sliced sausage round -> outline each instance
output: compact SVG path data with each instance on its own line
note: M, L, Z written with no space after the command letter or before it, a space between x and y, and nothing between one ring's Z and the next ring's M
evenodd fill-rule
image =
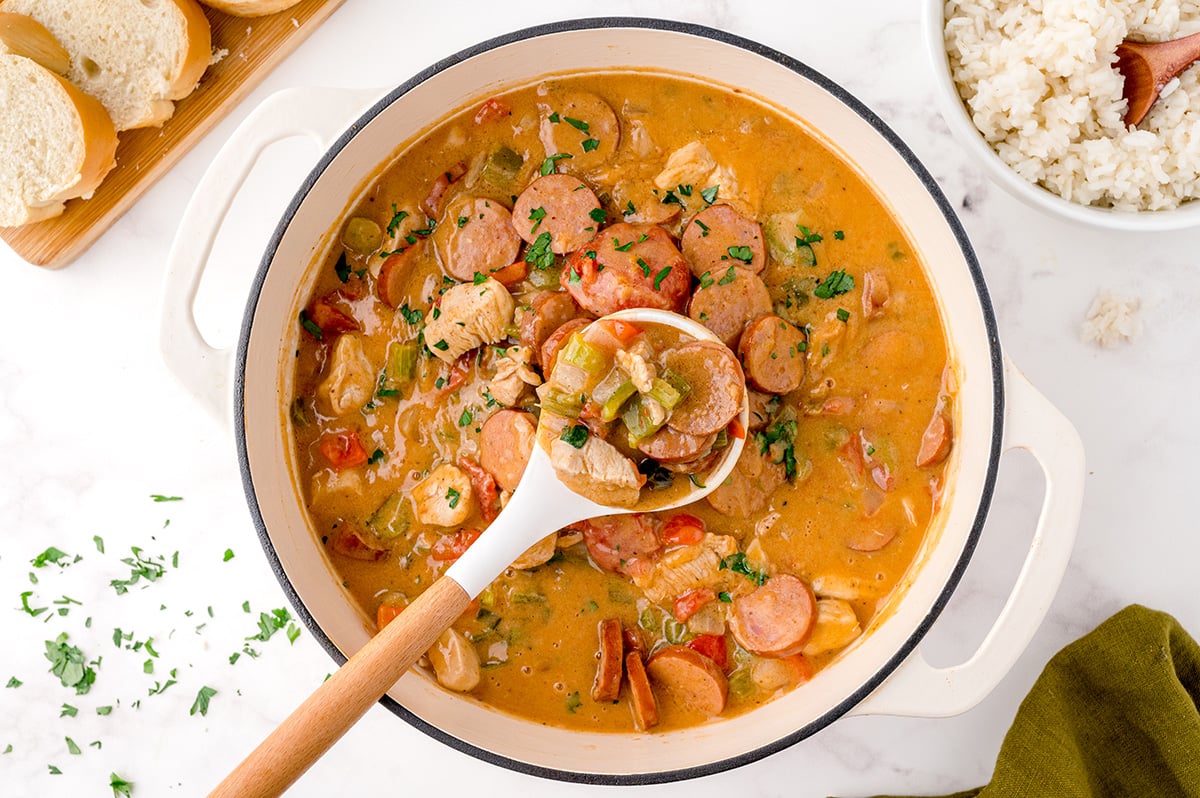
M625 657L625 664L630 690L632 710L636 727L640 730L646 730L658 724L657 702L654 695L640 653L631 650Z
M761 226L755 221L745 217L729 205L719 204L703 210L694 217L684 230L681 241L682 251L694 274L698 278L708 271L714 279L731 265L742 266L756 273L761 272L765 266L765 247Z
M382 263L376 283L376 292L380 300L392 308L398 308L407 300L406 291L418 253L424 248L419 244L407 247L404 251L391 254Z
M662 464L680 464L696 460L709 452L717 438L716 433L705 435L693 435L679 431L668 426L664 426L651 436L639 442L638 449L644 454Z
M749 432L756 432L765 428L770 422L778 411L779 401L776 396L751 389L748 393L749 413Z
M517 258L522 241L513 227L509 211L493 199L460 195L450 202L432 236L441 265L450 276L462 281L472 280L477 273L487 276L513 263Z
M591 323L591 319L581 318L574 318L561 325L546 338L540 349L539 359L544 375L549 375L553 370L558 354L566 344L570 335L586 327Z
M596 673L591 693L593 700L600 702L618 701L624 668L624 642L622 626L618 618L608 618L601 621L598 626L599 648L599 656Z
M649 517L639 513L598 517L585 522L582 529L585 544L592 559L602 570L626 574L629 564L637 559L652 556L661 548L661 543Z
M744 649L761 656L782 658L800 653L812 632L817 612L816 599L810 587L800 579L790 574L780 574L771 577L751 594L735 600L729 622L731 632Z
M747 442L729 478L706 497L710 505L723 515L733 518L746 518L765 507L773 493L786 480L786 468L781 464L773 463L756 448L751 442Z
M620 140L620 126L614 110L597 94L579 91L551 91L537 101L541 117L539 135L547 156L570 155L555 162L560 171L586 172L609 161L616 153Z
M569 293L558 291L543 291L534 295L527 308L522 308L518 323L518 335L521 345L529 347L532 351L535 363L539 360L540 349L549 336L563 325L580 315L580 310Z
M746 325L761 316L771 313L773 306L769 291L760 277L745 268L730 266L708 280L702 281L701 286L692 296L688 309L688 316L709 328L730 348L736 347Z
M694 341L667 351L664 356L665 366L689 385L689 392L670 415L667 422L670 427L684 433L700 436L712 434L724 429L738 414L742 405L745 387L744 378L741 367L734 355L726 347L711 341Z
M804 332L779 316L765 315L750 323L743 332L738 349L748 383L755 388L769 393L784 394L796 390L802 384L806 368L806 337Z
M605 228L589 243L569 256L561 277L561 284L583 308L598 316L633 307L648 307L680 312L683 308L691 287L691 277L684 259L666 231L654 225L637 225L621 222Z
M493 414L481 425L479 445L479 464L492 475L503 490L512 490L516 488L524 471L534 444L537 423L531 413L505 408Z
M680 645L670 645L656 652L646 664L646 670L653 684L674 704L712 716L718 715L724 710L728 695L728 681L725 675L711 659L690 648Z
M951 447L953 434L951 424L939 407L934 413L929 424L923 434L916 462L918 467L926 467L940 464L948 455Z
M516 231L530 245L545 233L550 235L550 250L558 255L579 249L592 239L604 218L599 201L593 192L579 178L566 174L552 174L535 179L518 197L512 211L512 222Z

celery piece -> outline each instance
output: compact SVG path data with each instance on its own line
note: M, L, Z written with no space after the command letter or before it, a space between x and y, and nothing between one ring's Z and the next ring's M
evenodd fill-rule
M478 179L487 188L503 196L513 193L513 182L524 164L524 160L522 156L507 146L501 145L489 153L485 159L480 170Z
M388 541L407 533L413 522L412 512L405 496L397 491L387 498L367 521L367 525L381 540Z
M655 433L662 425L651 420L649 411L644 406L641 396L637 395L630 400L621 414L622 419L629 434L629 441L634 445Z
M625 404L636 392L634 384L628 380L624 380L604 402L601 409L601 419L606 422L610 422L616 419L621 413L621 409Z
M550 388L541 399L541 410L569 418L578 418L582 409L582 397L577 394L569 394Z
M386 367L381 385L382 390L396 391L415 377L419 354L417 345L412 342L405 343L393 342L389 347Z
M560 278L560 270L551 268L545 269L536 268L530 269L527 278L533 287L541 290L550 289L555 289L559 286Z
M594 376L598 376L606 372L612 366L609 354L599 347L584 340L580 334L571 335L566 345L558 355L558 360L575 366Z
M682 391L666 379L657 377L652 380L650 391L646 395L656 401L669 411L674 409L685 397L690 387L683 383L688 389Z

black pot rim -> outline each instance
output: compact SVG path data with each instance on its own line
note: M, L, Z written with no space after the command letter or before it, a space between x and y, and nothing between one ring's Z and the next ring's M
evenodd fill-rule
M995 315L977 258L959 219L935 180L908 146L874 112L845 89L797 59L749 39L701 25L657 18L598 17L561 21L525 28L481 42L435 63L398 86L375 104L330 147L300 186L272 235L252 284L240 332L235 365L235 436L241 474L251 516L271 568L290 602L313 636L340 666L346 659L311 615L285 573L263 521L249 465L245 426L244 388L248 346L255 313L266 275L284 234L297 211L323 171L361 128L403 95L440 72L480 54L516 42L559 33L591 29L634 28L660 30L707 38L745 50L780 64L824 89L860 116L880 134L914 172L937 205L961 249L978 296L989 345L994 399L991 448L978 509L961 555L929 613L898 650L865 684L830 710L787 735L751 751L703 765L659 772L626 774L583 773L540 766L502 756L466 742L421 719L386 694L379 703L416 728L439 741L472 757L521 773L559 781L601 785L647 785L698 778L750 764L789 747L830 725L874 691L914 650L947 605L977 547L993 494L1001 452L1004 408L1003 364Z

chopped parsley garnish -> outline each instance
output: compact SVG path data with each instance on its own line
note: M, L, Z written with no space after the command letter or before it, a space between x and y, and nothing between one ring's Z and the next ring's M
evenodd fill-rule
M528 248L524 260L539 269L544 270L554 266L554 254L551 248L551 235L547 232L542 232Z
M668 190L664 196L659 200L663 204L672 204L683 205L683 203L675 194L673 190Z
M563 116L562 120L569 124L573 127L585 134L589 132L589 124L585 121Z
M706 289L713 285L714 281L710 271L707 271L700 275L699 280L701 288Z
M392 202L393 215L386 228L387 236L393 237L402 221L410 215L407 211L398 210L396 204Z
M386 456L384 451L380 448L376 448L369 457L367 461L368 465L373 465L383 460Z
M731 603L733 600L731 594L726 591L720 591L717 595L718 600L724 603Z
M351 272L351 268L346 259L344 250L340 255L335 265L335 272L340 282L344 283L348 282L349 276Z
M689 474L689 481L696 487L703 490L706 486L703 481L698 478L695 474Z
M579 691L574 691L566 697L565 707L569 714L574 714L578 708L582 706L582 702Z
M461 499L461 495L459 491L452 487L447 490L445 497L447 500L450 508L456 508Z
M853 277L843 270L834 270L826 279L813 290L813 295L823 299L828 299L846 293L854 288L855 283Z
M701 229L701 237L708 237L710 230L710 228L698 219L694 219L693 221L696 226Z
M419 325L423 320L423 313L419 310L412 308L406 303L397 310L409 325Z
M749 264L753 259L754 254L752 250L749 246L741 245L743 246L732 246L727 249L728 254L730 258Z
M581 449L585 444L589 436L589 430L587 426L582 424L571 424L564 428L559 439L565 442L577 449Z
M625 244L620 244L619 239L613 237L614 250L621 252L628 252L631 248L635 242L631 240Z
M632 201L628 201L626 208L621 212L626 216L632 215L636 213L636 208Z
M839 321L844 322L848 322L850 315L849 311L843 308L838 308L836 312L837 317Z
M662 282L669 274L672 270L672 267L668 266L661 270L655 275L654 282L654 289L659 291Z
M598 148L600 141L594 138L583 139L582 146L584 152L591 152Z
M469 407L463 410L463 411L458 420L458 426L463 427L467 426L472 423L473 415Z
M716 201L719 191L720 185L715 185L701 190L701 196L707 204L711 205Z
M573 157L570 153L560 153L547 157L543 162L540 169L541 176L547 176L554 172L556 168L557 161L564 159L569 159Z
M299 315L299 320L303 328L306 330L318 340L323 339L323 332L319 326L308 316L307 312L302 310ZM155 501L161 501L156 498Z
M568 284L577 285L581 283L581 275L576 270L574 266L571 266L568 270Z
M607 218L607 212L602 208L594 208L589 213L589 218L598 224L604 224Z
M679 184L676 188L679 194L685 197L690 197L693 193L693 186L690 184Z
M549 121L556 124L560 122L560 116L557 112L553 112L548 116Z
M797 426L795 420L787 420L778 423L756 434L755 439L761 455L771 454L776 464L784 464L785 474L788 479L794 479L797 473L797 466L794 447L794 440Z
M845 236L844 231L840 230L835 230L833 234L836 240L844 240Z
M738 552L721 559L718 570L727 570L744 575L757 585L762 586L768 578L765 572L752 569L749 564L745 553Z
M482 285L487 281L488 277L480 272L475 272L473 278L473 285Z
M443 339L432 344L434 348L440 351L445 351L449 349L448 343Z
M456 221L456 226L461 229L469 222L469 216L459 216Z
M727 285L735 281L736 277L736 267L730 266L726 272L718 281L718 285Z
M217 692L215 689L208 686L202 686L199 691L195 700L189 711L189 715L193 716L198 713L203 716L207 715L211 699Z
M85 656L80 649L67 643L68 637L67 633L62 633L54 641L45 641L45 656L52 664L50 672L57 676L64 687L74 688L77 695L87 694L96 678L96 673L93 667L94 663L85 663Z
M546 210L540 206L539 207L532 209L529 216L529 220L533 221L534 223L530 230L531 234L537 231L537 229L547 214Z
M801 236L796 237L797 246L804 244L810 244L823 241L823 237L819 234L811 232L806 226L797 224L797 227L801 234Z
M636 262L645 277L649 277L651 272L650 266L642 257L636 258Z

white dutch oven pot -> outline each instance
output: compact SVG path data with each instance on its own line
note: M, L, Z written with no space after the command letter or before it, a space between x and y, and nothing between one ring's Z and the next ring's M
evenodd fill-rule
M286 403L299 328L297 317L313 282L309 266L329 245L329 234L399 145L442 119L447 112L554 72L630 68L643 72L670 72L683 63L697 79L743 89L805 125L857 167L894 213L928 269L959 379L956 442L948 468L946 501L894 600L862 637L808 684L748 714L677 732L615 735L572 732L528 723L442 689L422 673L409 673L382 699L385 706L426 733L464 752L516 770L564 780L609 783L650 783L698 776L745 764L795 743L846 714L954 715L972 707L988 694L1024 651L1052 601L1072 549L1082 499L1084 470L1082 445L1075 429L1002 355L990 303L975 256L948 202L917 158L871 111L828 79L781 53L719 31L657 20L603 19L541 26L491 40L436 64L366 108L381 92L290 90L271 97L246 120L219 153L193 196L172 249L166 281L162 341L166 362L188 388L221 417L232 417L248 501L268 558L297 611L337 662L367 641L369 622L349 602L312 531L293 485L293 456ZM922 657L918 644L947 602L977 545L1003 450L1027 448L1041 464L1047 481L1045 498L1025 562L1004 608L975 654L961 665L935 669ZM200 337L192 307L208 254L233 197L267 144L294 135L310 135L327 151L296 193L269 244L250 294L237 352L213 349Z

